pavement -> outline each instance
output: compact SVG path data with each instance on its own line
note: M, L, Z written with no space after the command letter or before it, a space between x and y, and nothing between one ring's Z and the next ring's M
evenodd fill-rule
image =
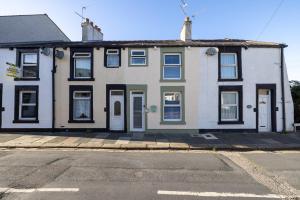
M71 149L60 150L21 149L0 150L0 200L7 200L60 200L64 199L81 200L93 200L97 199L106 200L115 200L119 199L126 200L190 200L199 199L203 200L262 199L300 199L300 151L285 151L265 152L261 151L247 152L178 151L134 151L104 150L79 149L75 151Z
M112 149L135 150L229 150L234 151L269 150L269 151L278 150L300 150L300 133L290 133L286 134L274 133L216 133L194 134L151 134L135 133L131 134L125 133L97 133L75 132L59 132L55 133L51 132L42 132L6 133L2 132L0 135L0 148L65 148L88 149Z

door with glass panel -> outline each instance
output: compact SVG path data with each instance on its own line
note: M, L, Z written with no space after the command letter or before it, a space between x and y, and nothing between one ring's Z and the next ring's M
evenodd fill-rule
M110 130L115 131L123 131L124 129L124 91L118 90L111 90L110 93Z
M144 93L142 92L138 92L132 91L130 95L130 130L133 131L145 131L145 112Z

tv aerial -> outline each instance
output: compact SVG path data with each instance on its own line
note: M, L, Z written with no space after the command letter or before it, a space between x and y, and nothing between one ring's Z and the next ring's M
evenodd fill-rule
M86 9L85 5L84 7L83 5L82 10L80 15L78 12L74 11L76 15L78 15L80 18L81 16L82 22L84 22L86 18L84 16Z

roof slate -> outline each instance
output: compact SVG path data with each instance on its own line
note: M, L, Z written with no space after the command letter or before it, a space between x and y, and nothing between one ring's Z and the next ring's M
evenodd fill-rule
M71 41L60 29L48 16L47 14L38 14L36 15L20 15L4 16L0 16L0 43L15 43L32 42L63 41Z

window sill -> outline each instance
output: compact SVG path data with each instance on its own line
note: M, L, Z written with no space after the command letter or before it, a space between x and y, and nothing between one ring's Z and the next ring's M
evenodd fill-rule
M95 78L81 78L83 79L75 78L68 78L68 81L95 81Z
M14 78L14 81L40 81L40 78Z
M68 123L95 123L95 121L93 120L68 120Z
M227 124L244 124L244 121L219 121L218 124L222 125L222 124L226 125Z
M13 120L13 123L39 123L39 120L21 120L17 119L19 120Z
M175 78L174 80L170 79L160 79L160 82L186 82L186 80L184 79L176 80Z
M109 69L111 68L114 69L122 67L120 66L114 66L108 67L110 66L106 66L104 67Z
M132 64L128 65L128 67L148 67L148 65L130 65Z
M221 82L228 82L239 81L243 81L243 78L233 79L223 79L219 78L218 81Z
M160 124L163 125L184 125L187 123L184 121L161 121Z

